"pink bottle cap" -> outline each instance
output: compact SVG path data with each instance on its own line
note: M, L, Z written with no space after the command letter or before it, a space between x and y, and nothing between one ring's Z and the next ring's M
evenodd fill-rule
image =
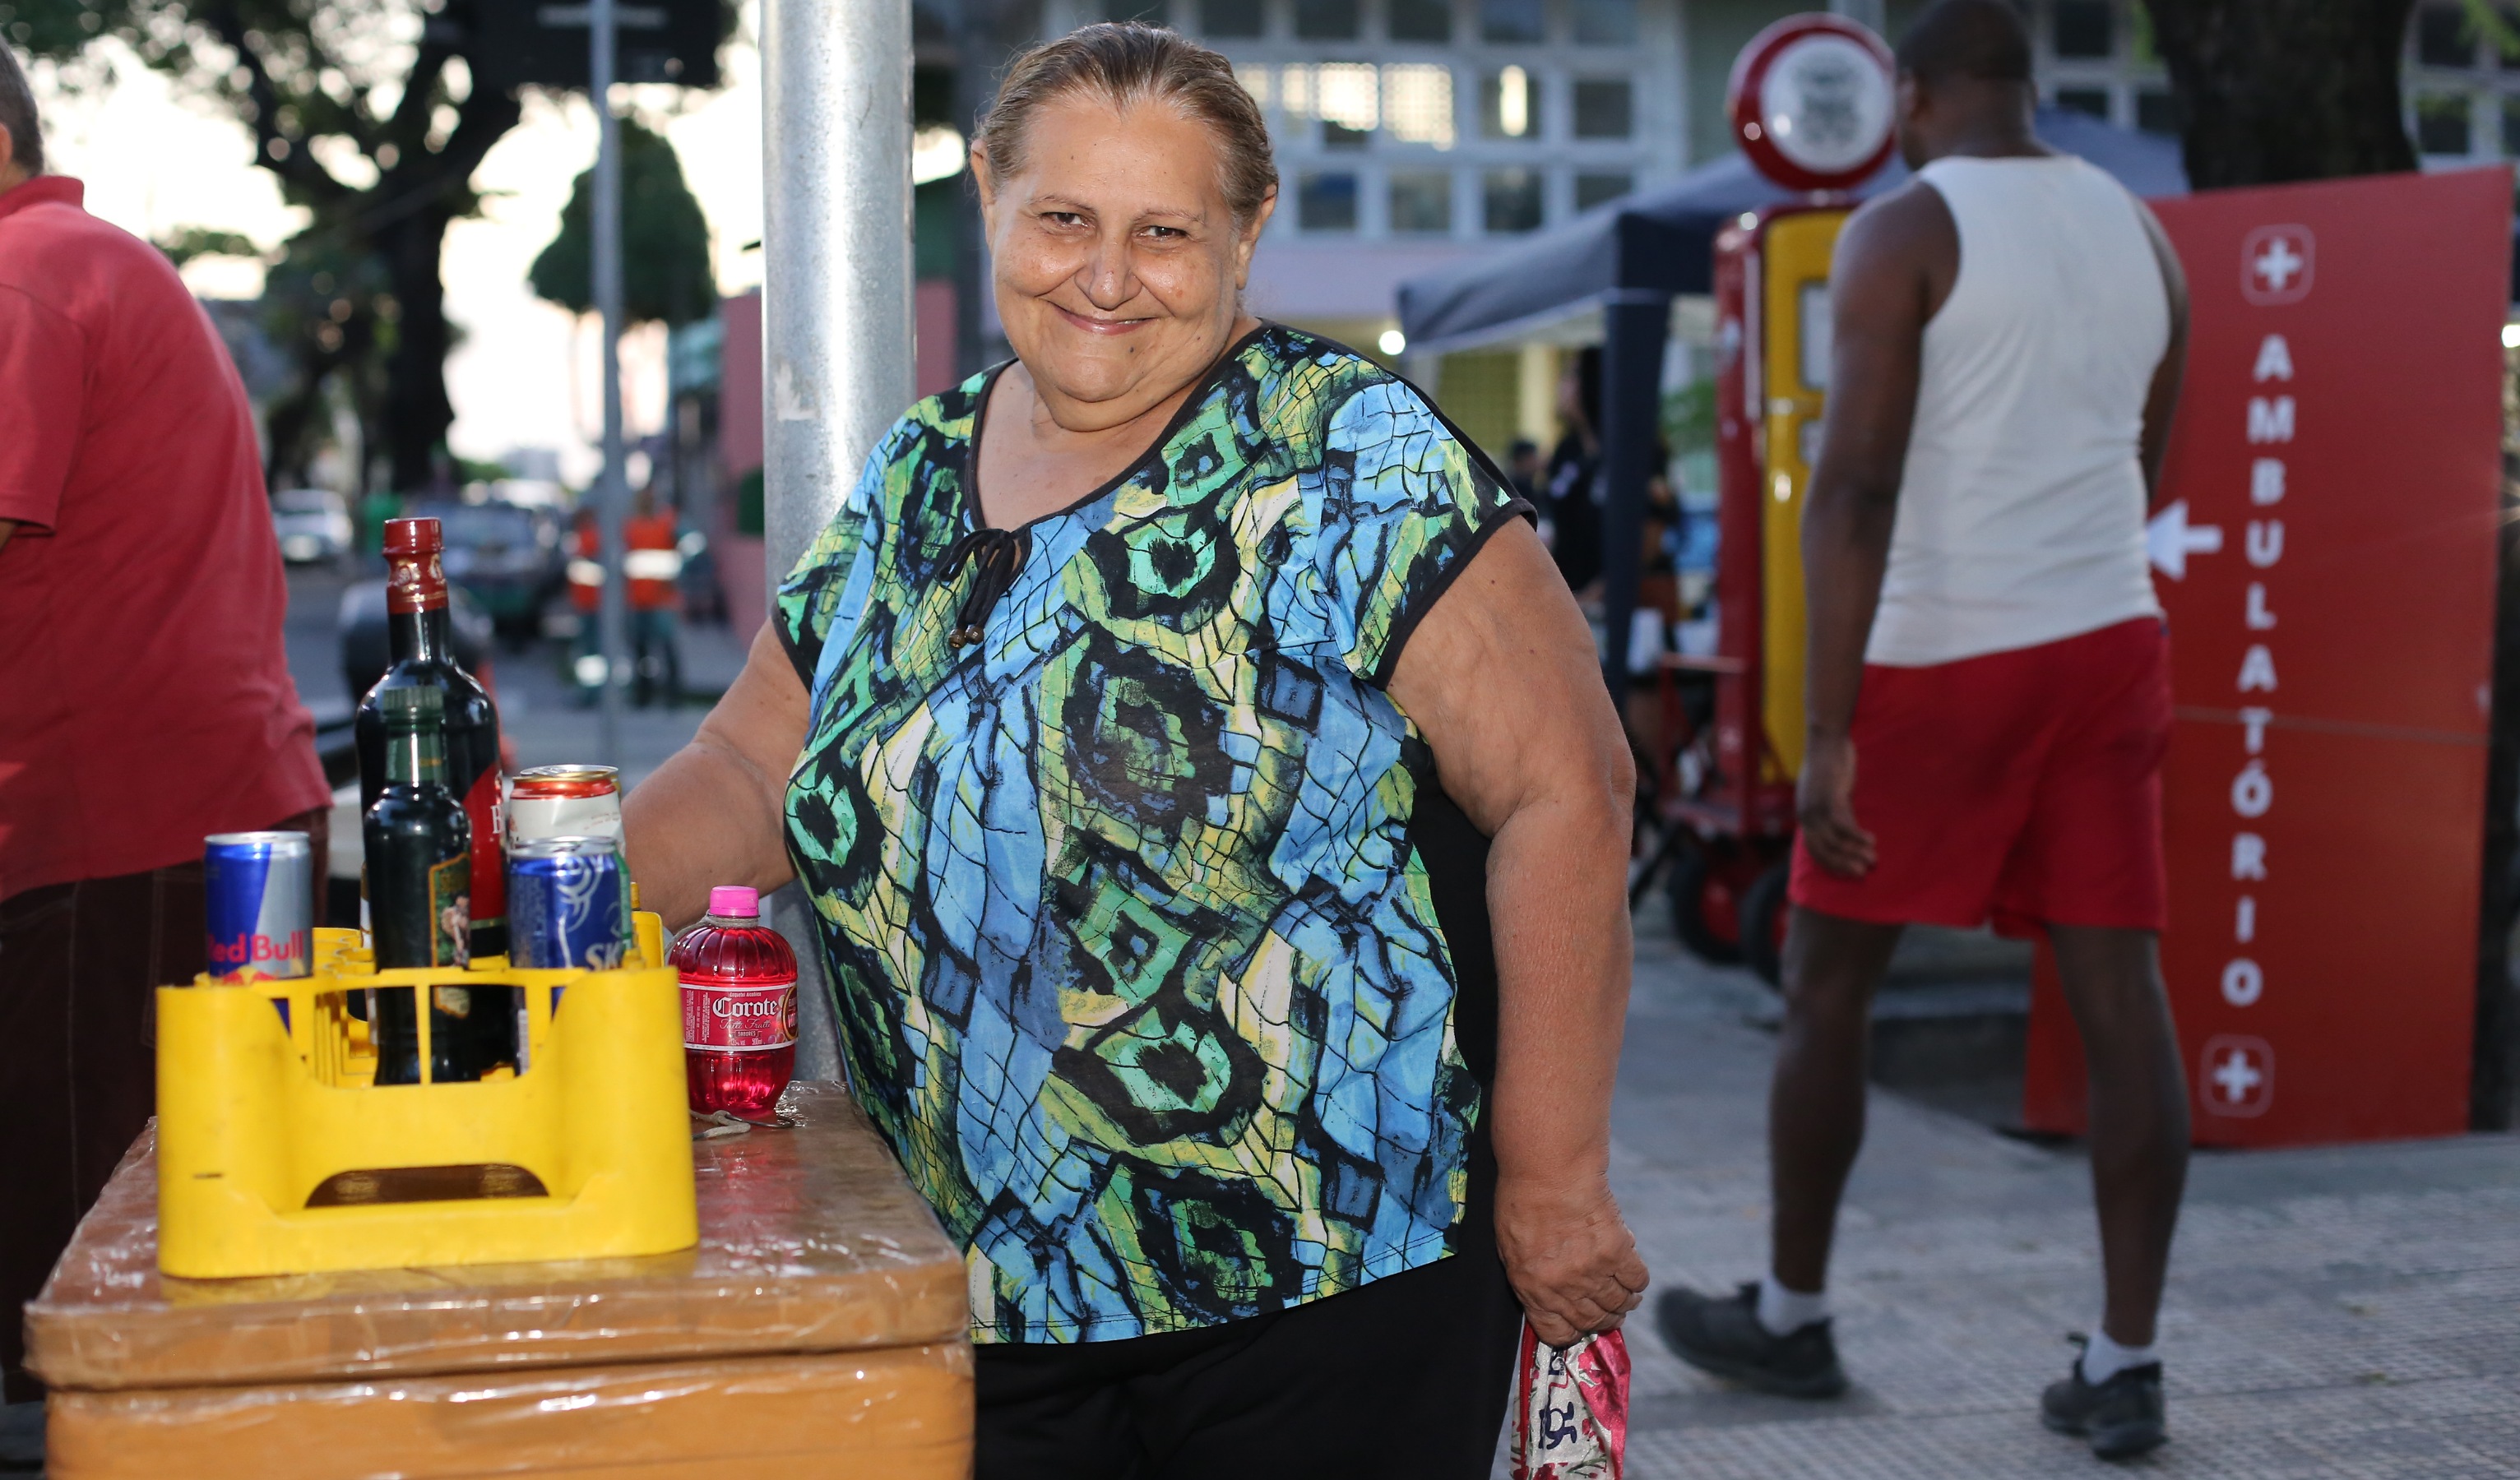
M724 918L756 919L759 914L759 895L755 888L747 886L715 886L710 890L708 915Z

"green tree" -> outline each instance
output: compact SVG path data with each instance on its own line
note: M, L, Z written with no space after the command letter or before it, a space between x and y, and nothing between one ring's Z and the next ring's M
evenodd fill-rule
M0 0L0 34L34 56L67 63L71 79L104 80L94 46L103 37L116 37L186 96L227 110L253 133L257 162L277 178L287 201L309 211L309 224L284 247L267 274L265 330L298 360L297 389L271 410L265 430L274 476L300 469L328 381L340 376L398 490L431 482L453 416L442 370L455 336L442 311L441 249L447 225L478 209L471 176L491 148L521 117L514 90L473 86L477 9L523 0Z
M716 292L706 221L668 140L632 119L620 121L624 300L628 322L661 321L674 327L707 317L715 305ZM532 263L528 282L539 296L581 314L594 311L591 259L594 172L591 168L577 177L558 234Z

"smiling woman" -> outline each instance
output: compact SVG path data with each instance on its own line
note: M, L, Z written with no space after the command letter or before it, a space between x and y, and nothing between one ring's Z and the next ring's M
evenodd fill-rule
M1624 863L1634 782L1583 621L1508 486L1414 389L1342 346L1246 315L1239 295L1277 191L1265 129L1224 60L1162 29L1090 25L1017 59L970 152L1012 360L912 408L878 447L850 500L782 588L772 627L696 742L627 799L627 842L646 893L679 923L714 884L802 882L814 902L857 1097L969 1260L981 1476L1486 1475L1522 1318L1554 1343L1617 1324L1646 1281L1606 1183L1608 1099L1628 979Z

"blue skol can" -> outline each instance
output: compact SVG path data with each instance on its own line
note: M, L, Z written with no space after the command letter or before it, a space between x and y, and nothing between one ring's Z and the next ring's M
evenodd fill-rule
M509 851L509 911L512 964L519 967L615 969L623 964L632 936L626 884L617 840L602 835L562 835L514 844Z
M206 836L203 861L207 969L213 979L225 981L296 978L310 975L314 902L313 862L309 837L304 832L253 831L213 834Z

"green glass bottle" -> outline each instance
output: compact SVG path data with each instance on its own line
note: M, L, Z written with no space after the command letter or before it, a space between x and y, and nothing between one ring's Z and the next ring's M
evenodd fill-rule
M407 687L383 691L384 785L364 816L363 833L374 952L378 968L463 967L470 957L472 835L465 808L445 783L443 697L434 688ZM446 984L429 988L432 1081L472 1081L517 1060L515 988ZM379 1056L378 1085L419 1084L419 1045L411 991L386 989L376 994L370 1020Z

